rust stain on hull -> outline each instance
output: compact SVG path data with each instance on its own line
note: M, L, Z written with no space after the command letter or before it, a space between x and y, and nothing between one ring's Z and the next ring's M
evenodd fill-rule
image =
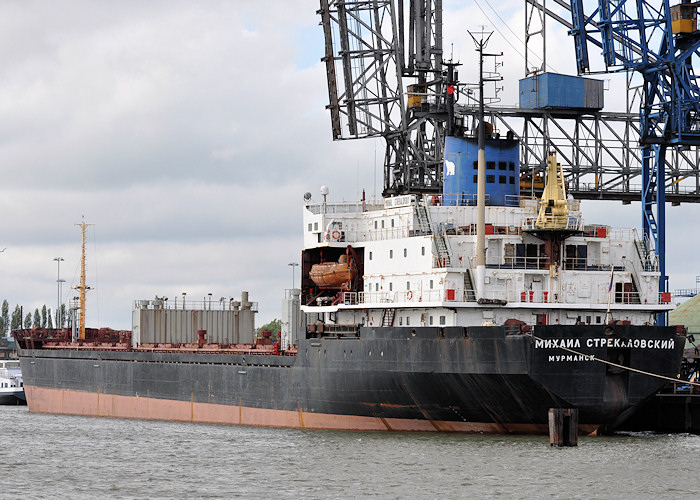
M32 412L173 421L292 428L367 431L431 432L488 433L502 434L505 430L513 434L548 434L548 424L521 424L445 421L388 418L303 412L300 408L295 411L253 408L239 405L226 405L167 400L138 396L121 396L102 393L100 394L63 389L40 388L31 386L25 386L29 408ZM596 430L596 425L582 425L579 432L590 433Z

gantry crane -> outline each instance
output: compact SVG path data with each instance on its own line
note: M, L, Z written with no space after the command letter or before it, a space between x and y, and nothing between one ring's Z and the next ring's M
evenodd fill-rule
M455 116L456 64L444 62L442 43L442 0L320 0L320 12L325 38L325 56L333 136L334 140L381 137L386 141L384 168L384 195L411 193L437 193L441 192L444 138L469 111L462 110L463 116ZM667 188L675 192L673 202L700 201L700 170L685 149L690 148L697 154L700 144L700 92L696 84L693 66L700 44L696 23L696 6L690 3L672 7L666 0L616 0L553 0L557 5L571 12L571 24L535 0L526 0L526 9L533 7L568 27L573 35L579 74L605 73L621 71L636 72L643 77L643 98L639 113L639 170L629 167L638 158L627 149L622 160L595 134L596 151L606 151L611 163L608 170L620 169L620 190L607 189L596 173L595 189L601 198L630 201L630 177L641 174L642 223L646 248L658 255L661 290L668 290L665 262L665 205ZM572 156L585 158L591 165L585 168L573 161L567 177L574 177L577 185L585 172L602 172L599 155L588 157L577 148ZM524 158L522 172L534 168L527 159L529 152L537 159L537 148L509 127L509 132L520 140ZM675 168L673 186L667 186L665 172L668 152L676 166L683 161L686 169ZM685 198L677 188L677 183L686 177L694 178L696 186ZM589 44L600 48L602 68L594 69L589 60ZM629 142L630 134L619 135L611 128L613 139ZM594 118L596 130L605 117L599 112ZM612 117L627 120L627 129L635 128L628 116ZM532 109L526 117L526 124L540 111ZM589 197L596 197L593 192L581 191ZM585 121L575 115L577 126ZM544 43L543 25L540 32Z
M454 121L450 115L455 97L450 88L450 80L456 80L454 65L443 64L442 35L442 0L414 0L407 2L408 12L404 13L404 2L391 0L320 0L320 11L325 39L325 63L327 73L333 140L383 137L387 143L384 164L384 196L411 193L441 193L444 135Z
M697 84L693 63L698 61L700 45L700 33L697 29L697 4L688 3L671 6L669 0L654 1L644 0L570 0L572 23L570 33L574 39L579 74L605 73L625 71L636 71L643 80L642 102L639 111L639 142L642 160L642 179L643 231L646 242L653 245L659 260L660 290L668 290L665 261L665 171L667 150L671 148L683 149L700 144L700 89ZM592 69L589 56L589 43L597 46L601 52L603 68Z

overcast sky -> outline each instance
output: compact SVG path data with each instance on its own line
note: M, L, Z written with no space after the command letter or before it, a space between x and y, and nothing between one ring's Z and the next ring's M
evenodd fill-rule
M55 309L57 298L55 257L62 257L63 297L76 295L69 287L79 282L80 230L76 225L83 215L90 226L88 236L88 325L130 329L132 300L187 293L188 299L238 297L243 289L259 304L258 326L279 315L283 289L292 287L292 262L300 261L302 194L328 184L332 201L357 199L362 189L382 191L381 166L383 143L374 140L338 142L331 141L325 72L320 60L324 50L316 0L124 1L1 1L0 7L0 251L0 297L31 310L44 304ZM524 10L522 0L507 0L494 11L485 3L445 1L445 48L464 64L459 74L464 81L476 79L474 46L466 29L497 28L489 48L505 52L503 103L513 105L517 100L517 82L524 74L522 39ZM671 289L695 287L697 235L693 221L700 219L698 206L668 207ZM620 226L640 226L640 204L587 202L586 220ZM550 25L548 61L557 72L574 73L574 47L563 28Z

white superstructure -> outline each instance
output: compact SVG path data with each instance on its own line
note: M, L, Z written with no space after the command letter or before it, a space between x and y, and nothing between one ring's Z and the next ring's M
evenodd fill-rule
M327 325L407 326L504 324L509 319L531 324L604 324L609 309L612 319L638 325L655 324L656 314L673 308L659 295L657 262L654 254L647 251L634 229L614 229L608 226L583 224L577 200L567 200L569 214L557 237L537 227L538 200L514 197L503 206L486 206L486 266L483 279L476 280L476 205L442 206L440 197L408 195L386 199L381 203L307 204L304 211L304 245L306 266L319 261L329 261L349 246L358 254L360 276L346 290L325 290L314 296L302 293L302 311L318 314L317 320Z
M7 360L0 360L0 404L17 404L18 401L25 401L23 378L21 373L20 362L18 359L11 359Z

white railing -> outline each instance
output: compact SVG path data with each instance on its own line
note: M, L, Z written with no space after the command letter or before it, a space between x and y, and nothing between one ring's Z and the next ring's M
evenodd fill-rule
M133 300L133 309L159 309L182 310L193 310L197 311L206 310L218 310L225 311L237 309L239 310L243 309L243 304L240 299L228 298L213 299L205 298L202 300L192 300L176 296L171 301L167 298L161 298L142 300ZM249 310L258 312L258 302L247 302L250 306Z
M483 298L490 300L497 300L509 303L538 304L583 302L602 305L607 304L609 298L612 305L621 304L635 304L646 303L638 292L593 291L587 290L586 298L578 298L578 289L574 288L562 291L544 290L509 289L492 287L484 291ZM430 290L417 290L385 292L344 292L341 302L346 305L353 305L374 303L413 304L417 306L422 303L447 302L475 302L469 299L469 295L473 295L475 291L455 289L434 289ZM659 302L649 302L654 304Z
M380 210L380 209L384 208L384 200L369 200L364 202L349 202L306 205L306 207L312 214L359 214L366 211Z
M523 218L521 225L524 230L535 230L539 228L554 228L563 230L578 231L583 231L583 221L579 213L574 215L562 216L544 216L540 218L536 216L528 217ZM539 220L540 226L536 225Z
M335 243L370 241L385 241L405 238L416 235L406 224L392 228L361 230L355 230L351 229L341 230L336 230L332 229L326 232L326 242Z

